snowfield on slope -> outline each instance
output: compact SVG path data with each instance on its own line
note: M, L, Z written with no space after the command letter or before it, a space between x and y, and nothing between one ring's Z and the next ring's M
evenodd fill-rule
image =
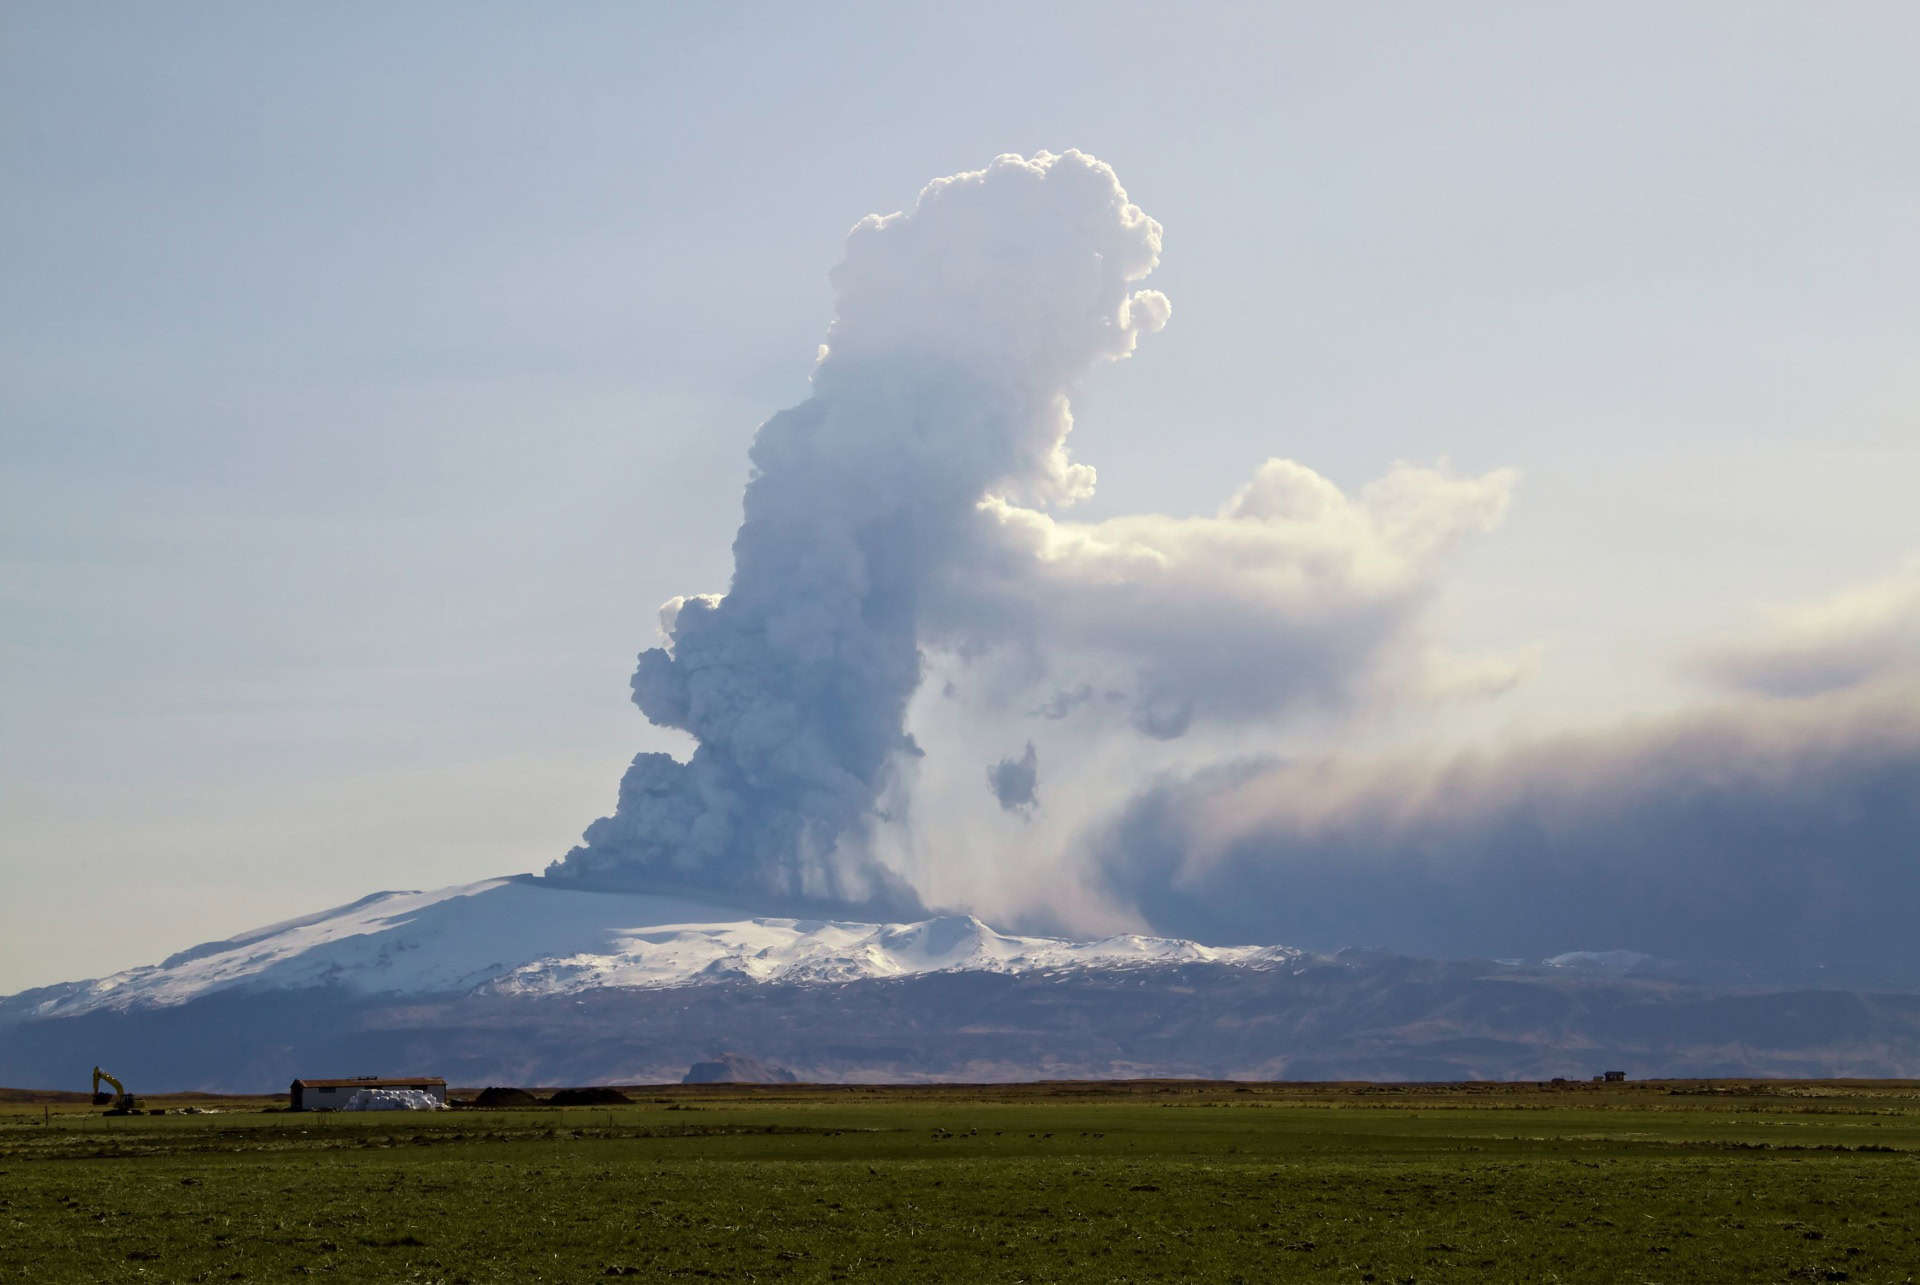
M73 1016L97 1010L170 1007L213 994L334 987L365 995L470 993L555 995L606 987L658 988L721 981L832 983L967 970L1003 973L1207 963L1271 968L1298 960L1302 952L1284 947L1211 947L1183 940L1126 934L1087 942L1006 935L969 916L945 916L908 924L878 924L829 919L741 916L740 909L669 895L580 890L518 875L424 892L381 892L339 908L182 951L163 962L102 978L31 990L0 1001L0 1019L23 1020Z

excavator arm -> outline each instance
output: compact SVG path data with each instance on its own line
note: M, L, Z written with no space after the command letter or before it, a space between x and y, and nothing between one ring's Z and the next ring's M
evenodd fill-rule
M110 1102L116 1110L125 1111L131 1110L135 1100L119 1079L95 1066L93 1070L92 1089L93 1102L97 1105L104 1105ZM101 1091L102 1082L109 1085L115 1090L115 1095L111 1096Z

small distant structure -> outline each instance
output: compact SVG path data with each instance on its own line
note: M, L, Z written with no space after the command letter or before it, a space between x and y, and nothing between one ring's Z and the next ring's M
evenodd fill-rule
M1623 1071L1614 1070L1604 1072L1602 1078L1603 1082L1610 1083L1624 1082L1627 1074Z
M446 1103L447 1089L445 1079L436 1076L390 1077L365 1076L350 1078L295 1078L290 1085L290 1110L336 1110L344 1108L356 1092L366 1089L416 1090L427 1094L442 1104Z

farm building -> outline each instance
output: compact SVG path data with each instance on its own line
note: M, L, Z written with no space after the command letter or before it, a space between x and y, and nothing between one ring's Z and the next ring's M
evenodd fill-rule
M333 1110L342 1108L355 1093L364 1089L411 1089L426 1092L442 1103L446 1102L447 1086L442 1077L368 1077L340 1079L295 1079L290 1083L291 1110Z

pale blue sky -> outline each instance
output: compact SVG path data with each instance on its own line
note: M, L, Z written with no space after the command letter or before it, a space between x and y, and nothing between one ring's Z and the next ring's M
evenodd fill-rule
M10 5L0 17L0 446L0 876L0 992L109 970L380 888L425 886L544 866L610 805L621 765L638 748L671 746L625 703L627 676L668 595L725 585L748 440L761 419L804 396L842 237L860 215L908 206L922 183L1010 152L1078 147L1107 161L1167 235L1155 286L1173 299L1173 324L1077 397L1076 453L1101 471L1089 514L1212 511L1267 455L1288 455L1351 487L1403 459L1524 472L1507 524L1463 555L1440 592L1433 627L1458 646L1542 650L1536 678L1502 702L1418 733L1433 739L1587 723L1692 700L1676 660L1758 610L1882 576L1919 549L1920 393L1916 12L1909 4L1099 5Z

